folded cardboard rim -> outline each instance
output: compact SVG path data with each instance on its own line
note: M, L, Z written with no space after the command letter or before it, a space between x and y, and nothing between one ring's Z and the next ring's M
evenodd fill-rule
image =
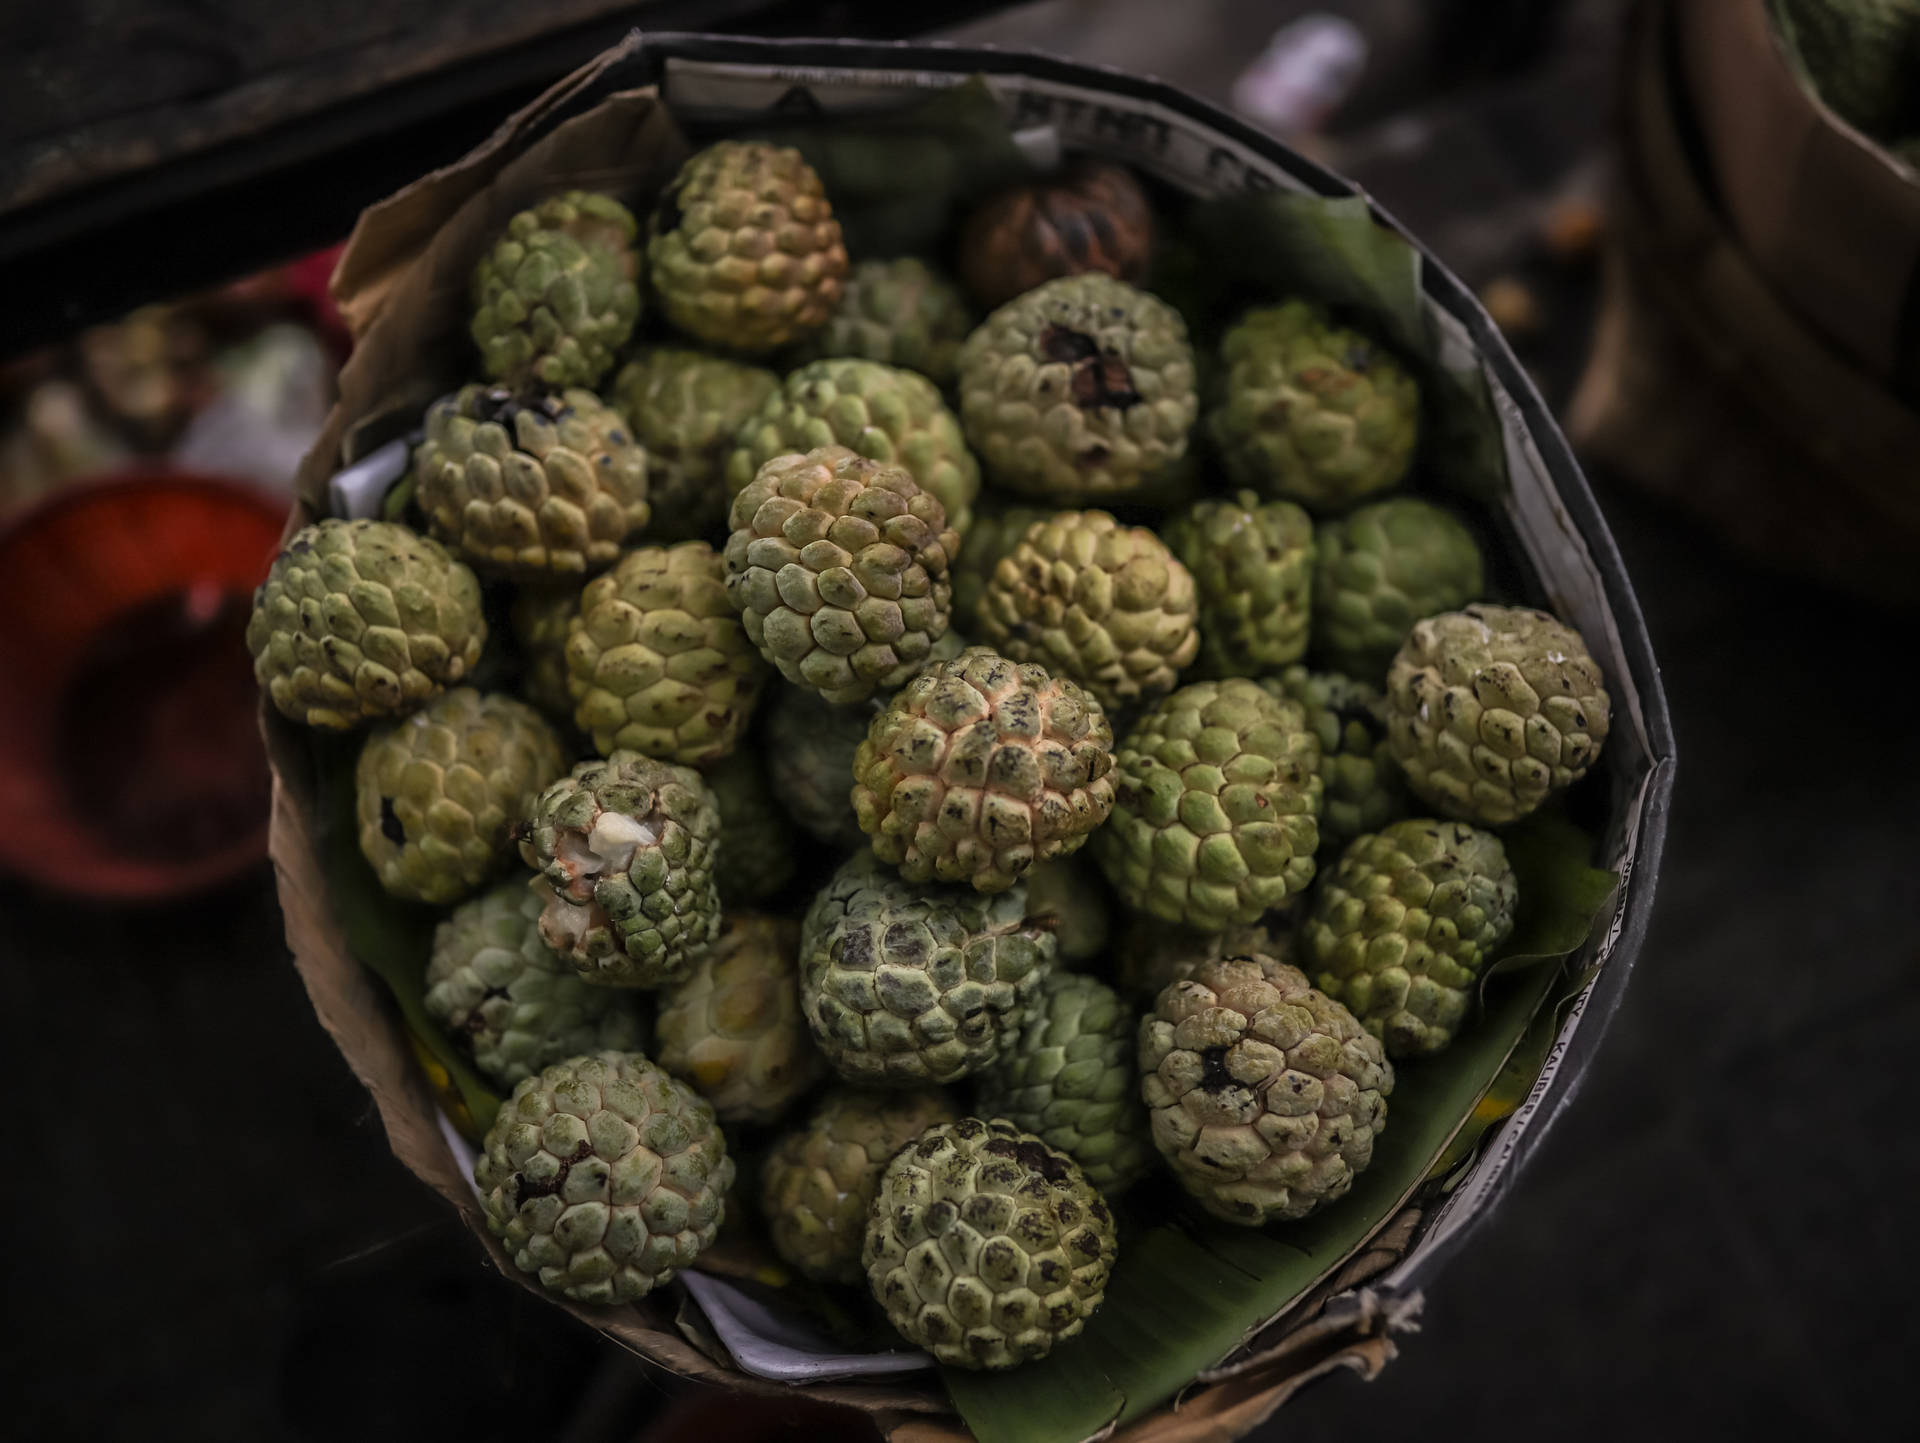
M565 184L657 190L686 152L657 89L672 61L694 61L807 83L861 69L896 91L910 93L916 75L1013 75L1103 92L1180 117L1286 171L1302 188L1327 196L1356 194L1350 185L1234 119L1160 83L1041 56L921 45L633 33L508 119L486 143L362 214L333 283L359 345L341 376L339 401L302 467L288 533L325 513L327 485L359 428L426 402L458 380L410 349L410 339L456 331L473 256L514 210ZM1551 489L1549 511L1596 571L1604 610L1632 684L1650 763L1635 802L1640 884L1623 892L1606 962L1585 998L1586 1025L1543 1090L1544 1116L1512 1149L1470 1214L1411 1268L1406 1257L1422 1219L1411 1207L1386 1222L1368 1246L1169 1406L1128 1426L1118 1437L1159 1443L1239 1437L1312 1379L1343 1367L1372 1378L1395 1354L1389 1332L1407 1321L1427 1277L1502 1192L1572 1084L1623 990L1649 911L1665 816L1673 746L1658 674L1630 585L1583 478L1537 393L1469 292L1423 250L1423 286L1476 350ZM378 981L352 959L328 903L313 832L315 788L305 737L263 705L262 723L276 780L271 844L291 950L320 1020L375 1100L396 1156L459 1210L497 1267L529 1288L485 1229L467 1181L438 1132L438 1107ZM626 1309L585 1309L540 1293L637 1354L688 1378L779 1394L788 1386L740 1373L694 1307L679 1307L665 1289ZM810 1385L809 1398L860 1408L893 1437L924 1442L962 1438L936 1379L924 1376Z

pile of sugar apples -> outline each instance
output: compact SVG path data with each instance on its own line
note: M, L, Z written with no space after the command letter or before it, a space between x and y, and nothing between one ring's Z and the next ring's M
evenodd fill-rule
M1593 766L1610 722L1603 676L1577 632L1541 611L1484 603L1479 543L1461 518L1406 491L1420 441L1420 385L1400 357L1306 298L1251 305L1199 351L1181 311L1152 291L1153 208L1126 170L1087 159L989 200L962 230L963 287L922 257L849 259L821 179L796 150L732 140L692 154L642 222L614 196L567 191L513 217L472 274L473 381L428 409L413 454L408 523L326 518L294 535L258 593L247 638L261 685L283 716L319 730L360 732L356 821L364 859L394 898L443 909L424 978L428 1012L505 1096L475 1168L488 1221L515 1265L572 1301L613 1306L642 1296L697 1260L731 1210L757 1210L780 1258L810 1284L864 1286L902 1336L955 1366L1001 1368L1043 1356L1082 1330L1116 1265L1115 1198L1158 1169L1214 1216L1251 1227L1299 1219L1345 1194L1386 1124L1396 1062L1436 1053L1470 1020L1475 984L1513 926L1518 890L1499 834Z

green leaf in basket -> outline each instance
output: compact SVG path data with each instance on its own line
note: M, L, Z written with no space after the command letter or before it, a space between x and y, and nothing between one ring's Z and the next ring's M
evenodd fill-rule
M1427 312L1421 287L1423 256L1403 235L1375 221L1364 197L1327 197L1276 190L1244 193L1197 203L1188 214L1188 232L1210 271L1233 279L1240 295L1263 302L1299 296L1325 304L1392 345L1419 375L1424 395L1421 464L1441 485L1484 501L1503 494L1507 483L1504 441L1486 378L1468 350L1445 347L1439 322Z
M1482 988L1492 977L1566 957L1587 938L1597 916L1601 915L1619 885L1615 872L1592 866L1593 839L1558 809L1537 812L1501 834L1518 886L1519 903L1514 929L1503 949L1483 975Z
M385 892L359 850L355 814L354 766L360 739L314 737L318 808L316 841L328 897L352 955L387 984L416 1047L425 1049L445 1074L458 1107L449 1108L450 1115L473 1140L484 1134L500 1106L500 1099L455 1048L424 1009L424 976L439 912L397 900Z
M1124 1235L1105 1303L1083 1335L1040 1362L999 1375L943 1370L955 1406L980 1443L1080 1443L1113 1424L1123 1425L1163 1404L1202 1371L1214 1366L1340 1267L1422 1186L1459 1135L1477 1125L1476 1109L1495 1087L1535 1078L1547 1055L1532 1024L1549 999L1565 997L1566 979L1557 967L1533 966L1504 976L1484 993L1482 1013L1446 1052L1398 1067L1385 1130L1376 1143L1373 1161L1344 1199L1302 1222L1250 1230L1216 1222L1190 1209ZM1592 839L1561 816L1513 830L1508 843L1524 888L1534 878L1537 902L1524 910L1514 937L1537 961L1557 945L1562 956L1587 936L1610 893L1591 873Z

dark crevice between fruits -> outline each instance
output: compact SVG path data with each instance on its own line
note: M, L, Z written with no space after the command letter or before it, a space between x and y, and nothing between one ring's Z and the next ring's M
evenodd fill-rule
M380 805L380 831L385 838L396 845L403 845L406 839L403 825L398 817L394 807L394 800L390 797L382 797Z

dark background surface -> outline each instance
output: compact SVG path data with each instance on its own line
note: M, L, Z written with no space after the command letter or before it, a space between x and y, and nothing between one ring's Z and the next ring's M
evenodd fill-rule
M1342 1379L1311 1388L1259 1436L1292 1440L1427 1436L1513 1438L1839 1437L1883 1422L1909 1390L1908 1288L1920 1271L1905 1223L1920 1184L1920 1145L1895 1068L1920 1032L1920 947L1909 922L1920 843L1920 768L1902 674L1909 620L1750 567L1638 496L1597 475L1593 481L1640 594L1673 708L1682 766L1655 918L1631 989L1580 1095L1504 1205L1442 1276L1400 1358L1373 1386ZM12 1233L1 1250L9 1339L0 1353L0 1398L20 1437L592 1440L636 1437L684 1390L491 1273L450 1212L391 1158L372 1106L312 1017L287 956L266 871L212 898L125 913L0 885L0 953L8 961L0 1037L17 1092L6 1109ZM1493 30L1475 47L1412 0L1351 4L1377 51L1329 158L1350 170L1474 285L1506 272L1526 279L1545 317L1523 354L1557 405L1570 393L1592 318L1594 274L1540 261L1530 226L1544 200L1589 176L1605 130L1614 4L1576 2L1539 54ZM970 27L965 34L1153 71L1214 99L1292 5L1107 3L1030 6Z

